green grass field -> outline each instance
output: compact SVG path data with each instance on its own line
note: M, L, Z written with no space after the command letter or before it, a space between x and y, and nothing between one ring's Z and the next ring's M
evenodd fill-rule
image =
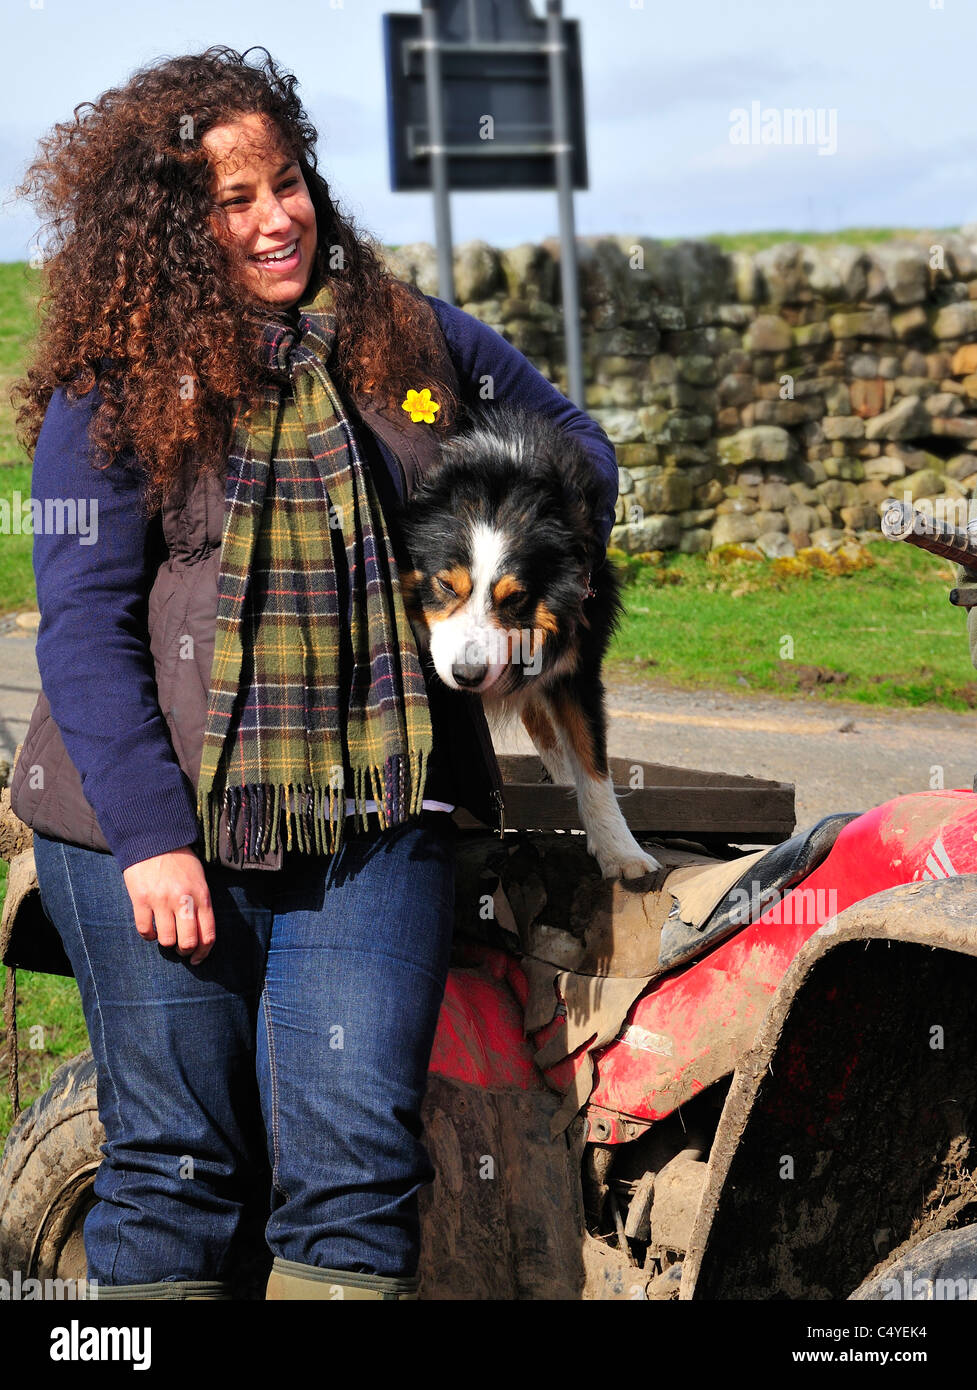
M47 1090L54 1072L61 1063L85 1049L88 1042L78 989L73 979L18 971L18 1018L20 1103L25 1108ZM5 1138L13 1120L7 1084L7 1056L5 1042L0 1052L3 1062L3 1088L0 1094L0 1145ZM0 965L0 989L5 984L6 968Z
M32 539L30 534L3 534L0 540L0 615L35 605L36 595L31 559ZM0 499L6 500L13 508L19 496L23 500L29 499L31 470L29 463L0 464Z
M29 464L28 456L16 439L13 410L9 398L12 382L23 373L30 343L36 330L36 307L40 275L25 263L1 263L0 268L0 462L16 461Z
M17 492L24 500L30 495L30 459L16 439L15 414L9 396L13 381L22 374L30 342L36 327L35 312L39 274L24 263L0 264L0 497L12 503ZM31 567L31 535L4 534L0 546L0 614L34 604L34 585Z
M648 676L677 685L760 690L783 694L812 693L818 698L891 706L932 706L961 711L977 706L977 679L969 657L965 613L947 602L954 578L950 565L907 545L880 540L866 546L867 566L842 576L817 569L791 574L792 563L749 559L724 560L722 551L708 556L674 556L655 568L630 559L625 566L635 577L625 590L627 612L609 655L607 674L632 679Z

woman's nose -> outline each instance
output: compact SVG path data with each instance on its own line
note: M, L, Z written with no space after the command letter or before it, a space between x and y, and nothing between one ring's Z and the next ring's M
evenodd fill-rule
M262 234L271 236L275 231L290 229L292 220L279 199L274 194L270 194L258 207L258 226Z

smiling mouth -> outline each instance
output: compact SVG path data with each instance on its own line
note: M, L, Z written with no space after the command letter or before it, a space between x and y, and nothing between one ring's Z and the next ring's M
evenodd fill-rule
M299 255L299 241L295 239L285 247L275 251L258 255L248 255L249 262L256 265L273 269L291 268L297 262Z

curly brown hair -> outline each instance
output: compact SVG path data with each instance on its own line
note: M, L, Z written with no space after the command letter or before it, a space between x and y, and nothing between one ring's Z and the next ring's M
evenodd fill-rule
M416 290L389 274L377 244L339 210L317 168L317 134L296 94L297 80L260 47L241 53L219 44L200 54L163 59L136 72L127 83L75 108L73 122L58 123L44 139L17 192L32 200L45 222L50 241L41 290L42 319L32 363L12 393L24 399L17 416L20 439L32 454L51 395L60 386L75 400L98 383L101 400L90 433L99 467L126 453L145 472L150 510L166 500L188 467L218 469L225 464L236 401L256 405L262 372L254 349L255 305L241 280L236 254L214 202L211 162L201 140L208 130L254 112L269 119L284 151L298 162L316 212L318 243L313 275L331 281L337 321L336 372L348 393L395 405L421 380L418 368L432 346L433 325ZM423 378L441 404L434 427L447 432L456 418L458 403L447 385L427 371ZM245 60L253 51L264 56L255 65ZM262 305L263 318L277 312Z

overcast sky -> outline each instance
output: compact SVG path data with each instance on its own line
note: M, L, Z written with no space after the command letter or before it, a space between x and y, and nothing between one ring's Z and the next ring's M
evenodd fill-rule
M574 198L578 234L620 233L670 237L765 229L827 230L864 225L939 227L977 221L977 115L973 74L977 40L977 0L613 0L565 0L564 13L581 22L590 185ZM45 129L149 61L222 43L241 49L261 43L298 76L303 97L320 134L320 167L343 204L364 228L389 244L434 238L430 194L389 191L381 17L385 10L418 13L417 0L309 0L299 5L252 0L0 0L5 61L0 132L0 260L23 259L33 248L36 223L30 210L8 198ZM463 193L451 196L454 240L482 237L501 247L540 239L558 231L554 194ZM822 120L809 144L784 143L783 111L810 107ZM758 112L751 130L732 114Z

